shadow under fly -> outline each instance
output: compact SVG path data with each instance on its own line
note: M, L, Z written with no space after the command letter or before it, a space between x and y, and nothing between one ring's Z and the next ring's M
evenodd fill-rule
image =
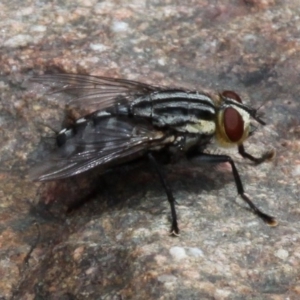
M230 164L238 193L256 215L270 226L276 226L277 222L275 218L264 213L251 201L249 196L245 193L242 182L234 162L229 155L216 155L204 153L204 149L216 141L221 147L236 146L240 155L256 164L260 164L274 156L274 151L267 151L260 157L254 157L245 150L243 143L255 130L253 120L264 126L264 122L259 116L256 109L243 103L240 97L234 91L224 91L216 94L199 91L189 91L182 89L148 85L140 82L113 78L71 74L57 74L53 75L44 75L32 78L31 81L49 86L53 93L62 92L70 94L74 99L68 104L88 109L92 112L83 116L67 127L62 129L56 136L57 149L47 159L33 169L30 174L31 179L37 181L45 181L56 180L76 175L95 167L102 173L118 165L133 161L143 156L148 157L158 175L166 193L170 205L172 218L171 231L172 235L179 235L175 205L175 200L171 188L164 175L164 172L155 155L162 152L167 155L169 161L175 161L184 155L189 159L197 157L197 161L214 164L226 162Z

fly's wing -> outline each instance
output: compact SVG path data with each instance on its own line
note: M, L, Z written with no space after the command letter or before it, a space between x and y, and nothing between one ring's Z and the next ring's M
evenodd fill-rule
M69 103L83 108L87 107L94 110L101 110L120 102L124 104L129 102L139 95L143 95L157 91L164 90L163 87L154 86L134 81L121 79L97 76L70 74L56 74L52 75L43 75L31 78L32 82L40 83L51 88L52 93L65 92L73 97L73 100Z
M30 179L36 181L46 181L59 179L69 177L81 173L99 165L99 171L103 172L113 166L136 158L144 154L149 148L161 145L161 141L165 138L162 132L155 130L152 125L142 120L138 122L128 118L114 117L107 117L98 121L96 125L91 120L87 122L82 130L78 131L51 155L48 160L32 169L29 175Z

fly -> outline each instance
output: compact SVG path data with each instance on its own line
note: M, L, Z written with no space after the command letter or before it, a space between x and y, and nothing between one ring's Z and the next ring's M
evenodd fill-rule
M203 153L204 149L214 138L220 146L237 146L240 155L258 164L273 157L274 151L268 151L260 157L254 157L245 150L243 143L254 131L254 127L251 123L252 118L262 125L266 125L258 115L256 109L242 103L241 97L232 91L227 91L217 94L155 86L129 80L85 75L65 74L35 76L31 81L50 86L56 92L66 92L74 97L71 104L90 108L92 112L78 119L70 126L61 130L56 137L57 149L48 160L37 166L31 171L30 178L35 181L50 181L70 177L96 167L103 173L114 166L134 160L142 156L147 156L157 172L165 191L170 205L172 218L171 233L175 235L179 234L175 204L175 200L171 189L156 158L156 153L162 152L167 153L170 158L180 158L183 154L189 159L196 157L201 161L212 163L219 163L228 162L231 166L233 175L238 193L256 215L270 226L276 226L277 222L275 218L262 212L250 199L244 190L242 182L234 162L230 156Z

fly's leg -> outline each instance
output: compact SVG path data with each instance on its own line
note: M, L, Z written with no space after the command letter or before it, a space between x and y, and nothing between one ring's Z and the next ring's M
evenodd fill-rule
M171 211L171 216L172 220L171 231L170 230L171 235L178 236L179 232L179 230L177 220L177 216L175 206L175 200L172 192L159 165L156 160L151 153L148 153L149 160L150 160L156 171L159 177L165 191L167 195L168 201L170 205Z
M242 144L238 146L238 151L240 155L244 158L246 158L252 161L256 164L259 164L267 160L268 160L272 159L275 155L275 154L274 150L269 151L265 152L262 156L257 158L246 152L245 148L244 148L243 144Z
M264 213L250 200L249 196L245 193L240 176L237 170L234 162L230 156L224 155L216 155L210 154L202 153L197 155L197 161L209 163L223 163L227 162L230 163L236 186L237 190L238 193L241 197L249 206L253 212L255 214L259 217L266 223L271 226L276 226L277 222L275 218ZM248 156L245 157L249 158ZM246 155L248 155L247 152Z

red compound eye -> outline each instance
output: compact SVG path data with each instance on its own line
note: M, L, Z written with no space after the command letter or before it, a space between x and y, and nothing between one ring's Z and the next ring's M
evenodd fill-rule
M232 99L240 103L242 103L242 101L239 95L232 91L227 90L222 92L222 96L226 98Z
M244 131L244 122L242 117L237 110L231 107L229 107L225 109L224 114L224 129L226 134L228 138L231 142L237 142L242 138Z

